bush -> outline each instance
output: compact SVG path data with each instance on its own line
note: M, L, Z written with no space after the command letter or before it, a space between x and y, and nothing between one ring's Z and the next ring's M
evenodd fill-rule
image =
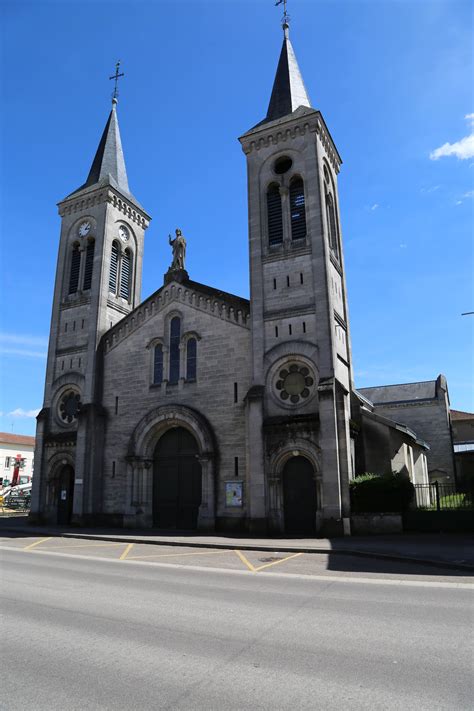
M356 477L350 482L351 504L353 513L383 513L400 512L407 509L414 495L415 488L407 477L396 473L382 476L371 473L366 473Z

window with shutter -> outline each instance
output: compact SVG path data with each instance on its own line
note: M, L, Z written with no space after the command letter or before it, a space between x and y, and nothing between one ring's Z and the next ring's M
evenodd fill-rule
M305 205L304 186L302 178L294 178L290 185L290 205L291 227L291 232L292 240L303 239L306 235L306 222Z
M95 243L94 239L88 242L86 250L85 265L83 287L84 290L90 290L92 281L93 267L94 259Z
M196 380L197 370L197 342L195 338L190 338L187 343L186 362L186 376L187 380Z
M170 345L169 354L170 358L169 373L169 383L177 383L180 375L180 349L179 351L181 325L179 316L171 319L170 328Z
M121 264L120 279L120 296L128 300L130 297L131 264L131 254L129 250L125 250L122 256Z
M71 259L71 266L69 286L69 294L76 293L78 289L80 268L81 254L79 250L79 245L75 244L73 248Z
M109 291L114 294L116 294L117 288L118 264L119 256L119 250L118 246L115 242L112 244L110 265L109 282Z
M329 235L329 240L330 246L334 253L337 259L339 259L339 246L337 226L334 201L330 193L326 194L326 202L327 216Z
M268 230L269 245L274 245L282 243L283 239L283 230L282 209L281 198L278 184L273 184L269 186L267 193L267 208Z
M154 375L153 380L154 384L161 384L163 379L163 349L161 344L158 344L154 350Z

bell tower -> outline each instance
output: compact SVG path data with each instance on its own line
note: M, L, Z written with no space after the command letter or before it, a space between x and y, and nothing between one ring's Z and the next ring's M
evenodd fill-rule
M348 532L349 516L348 484L351 468L349 423L352 380L348 314L337 183L341 159L320 111L312 108L289 36L288 15L283 18L283 43L266 117L239 139L247 159L252 340L252 387L247 396L249 471L249 505L252 528L263 529L266 518L275 532L290 532L298 513L289 514L292 481L285 482L286 472L297 471L297 458L310 470L314 489L314 511L308 514L307 533L334 534Z
M34 488L32 502L32 517L41 510L49 521L56 522L62 496L69 504L64 507L68 521L83 521L97 509L100 494L99 465L93 460L99 450L105 415L96 399L100 370L99 344L103 334L140 303L144 236L150 217L130 192L118 124L116 91L111 110L85 183L58 203L61 227L52 313L43 408L38 418L36 442ZM61 484L61 471L67 465L69 473L65 484Z

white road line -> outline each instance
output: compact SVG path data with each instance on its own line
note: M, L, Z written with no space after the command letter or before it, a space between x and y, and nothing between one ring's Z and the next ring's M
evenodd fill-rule
M296 579L304 581L348 583L414 587L443 588L474 590L474 583L463 583L439 581L422 581L395 579L352 577L321 575L310 575L290 573L278 573L260 572L256 575L250 571L226 568L218 568L203 566L185 565L129 559L123 561L115 559L63 553L38 550L33 553L38 556L50 556L63 557L73 560L77 559L95 563L97 562L125 566L135 565L167 568L184 571L188 570L220 574L243 575L257 580L261 577L269 578ZM5 551L23 552L22 549L0 545L0 550Z

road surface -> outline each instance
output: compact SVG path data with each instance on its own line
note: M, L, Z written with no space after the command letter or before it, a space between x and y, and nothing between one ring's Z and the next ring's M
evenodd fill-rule
M329 576L283 572L283 566L268 566L272 561L245 566L233 550L234 566L221 568L201 551L191 565L145 559L129 560L106 557L97 546L94 551L47 550L48 540L29 541L1 540L2 661L0 703L7 710L184 709L195 710L258 709L373 709L460 710L473 708L473 590L467 579L446 571L437 576L377 575L354 571L345 577L333 571ZM288 563L304 565L298 558ZM122 544L120 558L128 551Z

